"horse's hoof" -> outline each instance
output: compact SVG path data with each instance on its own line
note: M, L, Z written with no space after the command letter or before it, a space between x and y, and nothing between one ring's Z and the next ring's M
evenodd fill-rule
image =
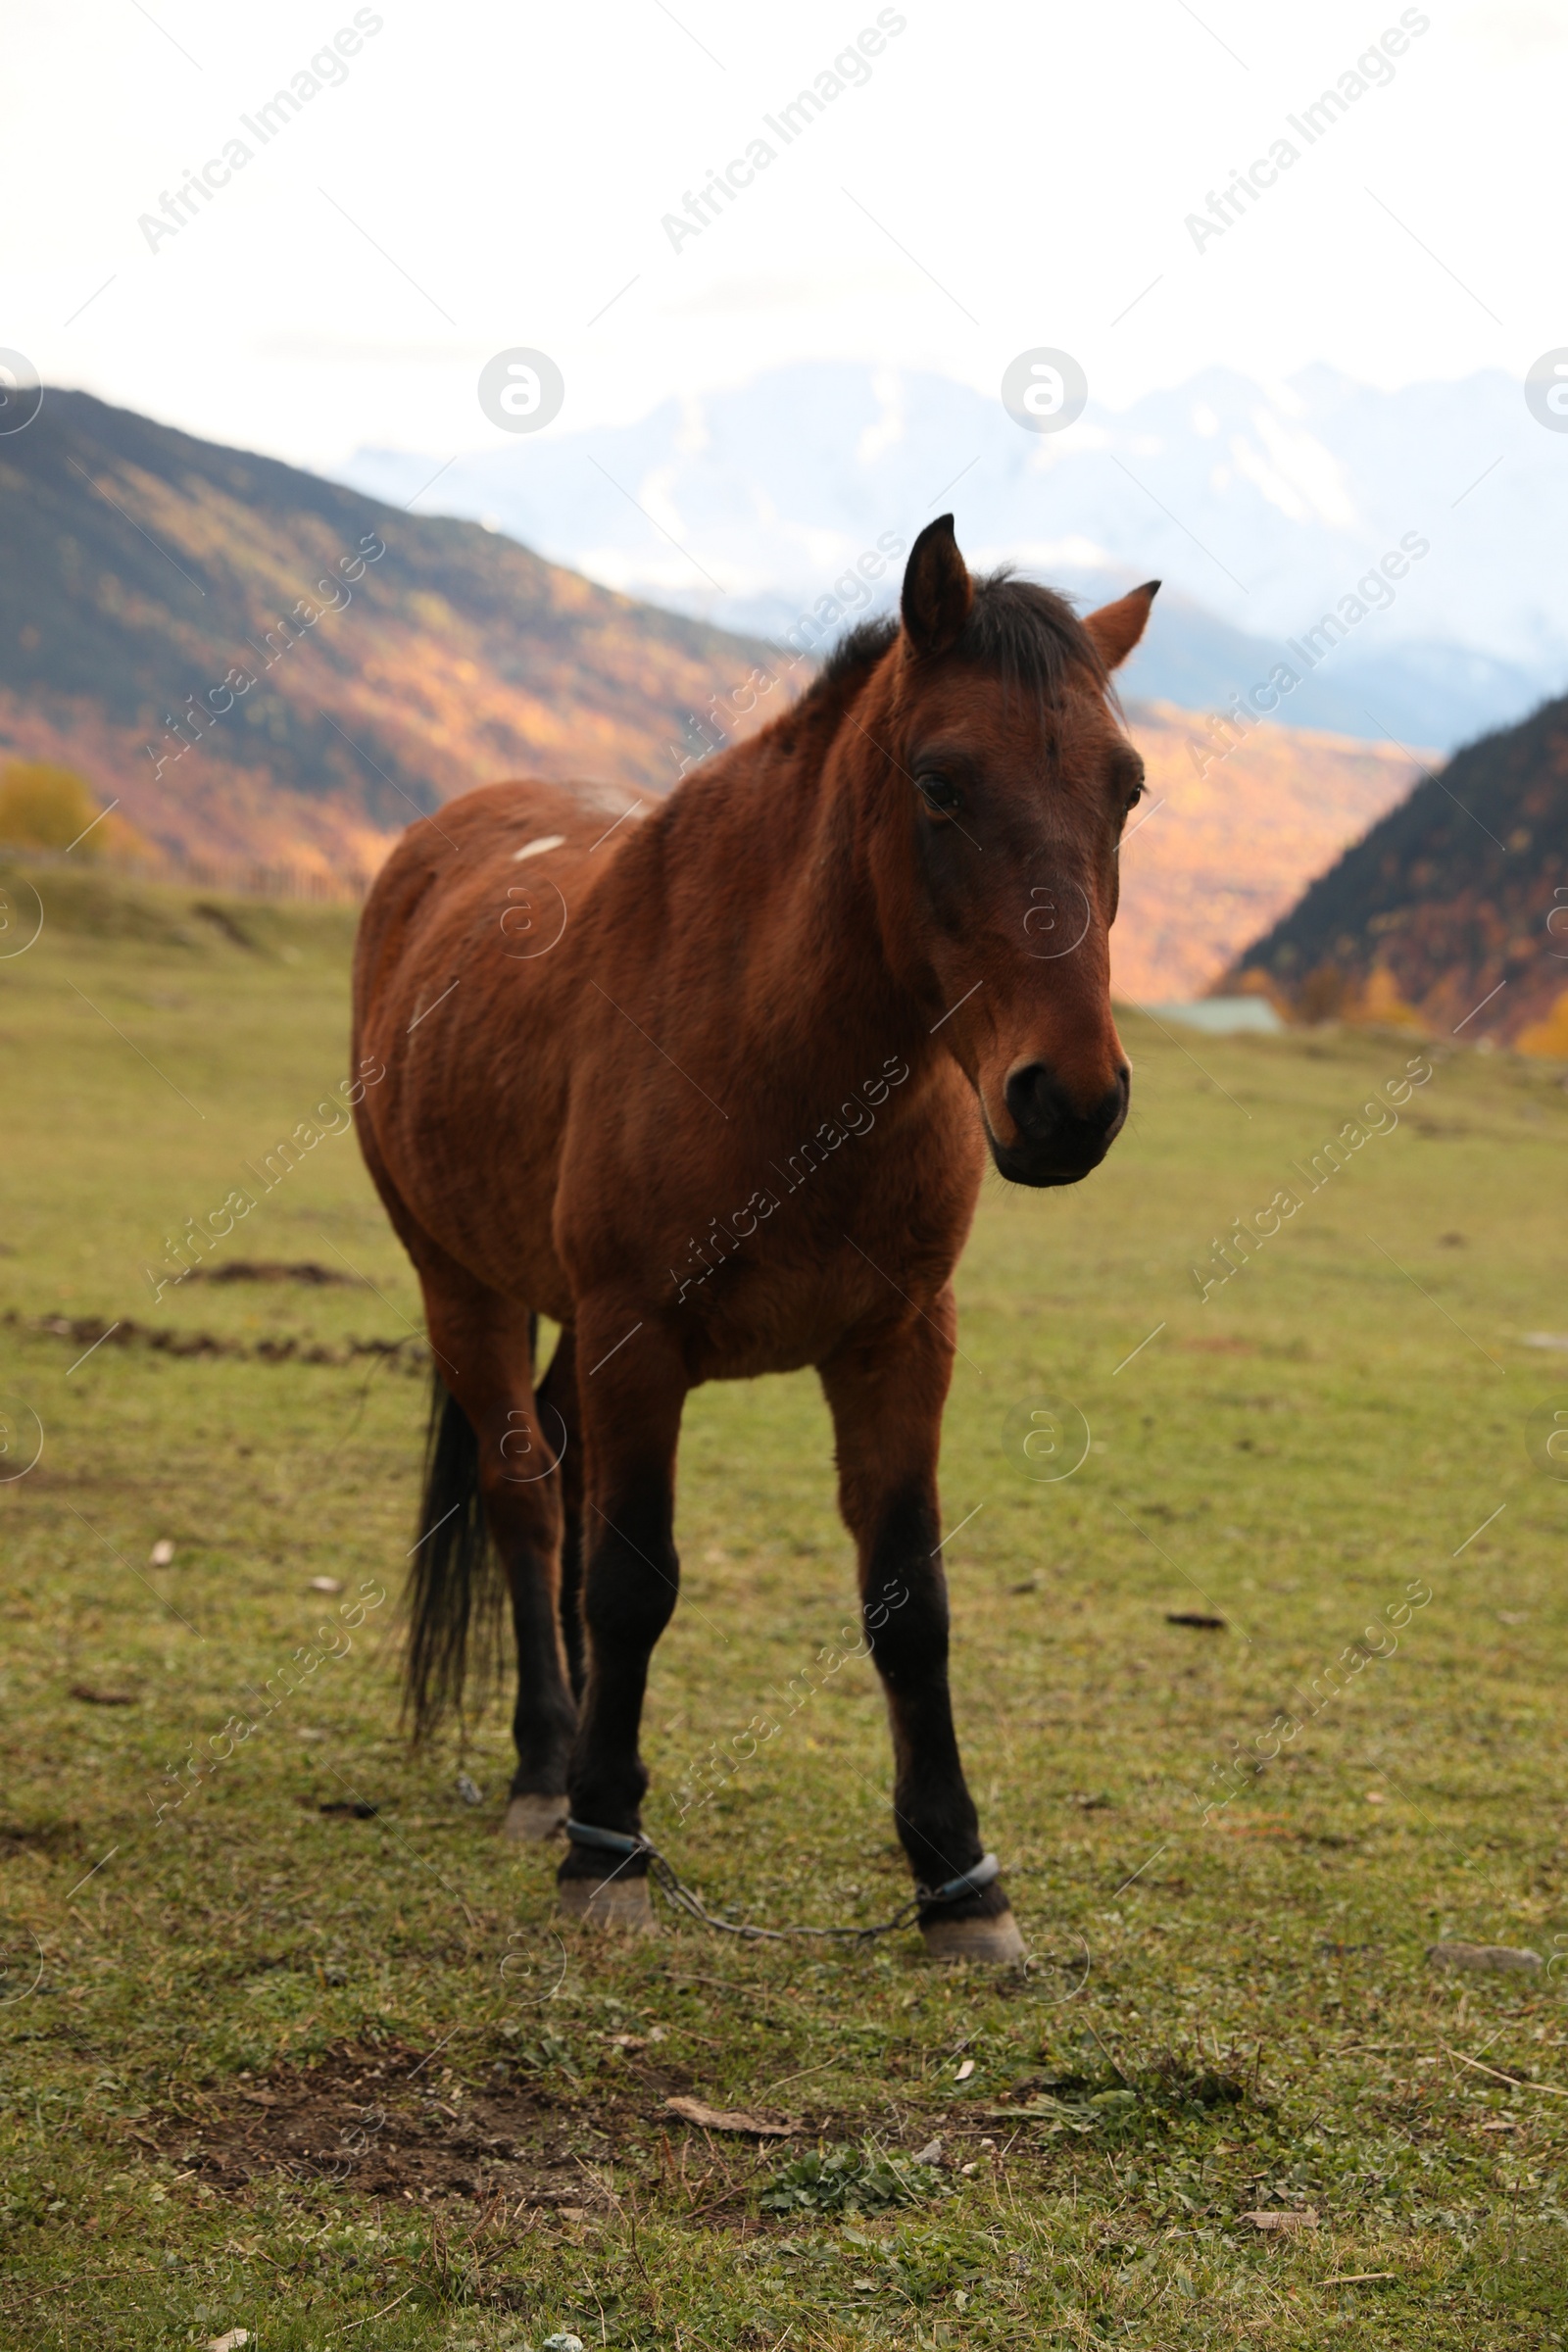
M612 1928L630 1933L657 1933L647 1876L618 1876L605 1880L577 1877L558 1881L559 1907L563 1913L591 1927Z
M501 1836L511 1841L529 1843L547 1841L563 1828L569 1815L569 1799L565 1794L552 1795L522 1793L512 1796L501 1829Z
M948 1918L939 1915L920 1924L927 1954L934 1959L949 1963L1009 1964L1025 1957L1025 1943L1009 1908L993 1917Z

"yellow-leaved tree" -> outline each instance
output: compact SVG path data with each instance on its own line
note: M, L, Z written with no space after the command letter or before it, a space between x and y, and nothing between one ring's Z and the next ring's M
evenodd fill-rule
M1568 1059L1568 988L1557 997L1544 1019L1523 1029L1515 1040L1516 1050L1527 1054Z
M64 852L77 845L76 854L86 860L133 856L145 848L133 829L115 813L102 814L100 805L86 782L74 771L54 763L12 761L0 774L0 846Z

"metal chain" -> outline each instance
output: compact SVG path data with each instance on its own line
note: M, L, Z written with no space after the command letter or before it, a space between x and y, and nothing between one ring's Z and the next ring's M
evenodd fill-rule
M976 1866L934 1889L922 1887L888 1921L865 1928L799 1926L777 1929L734 1922L712 1915L643 1833L628 1836L568 1820L565 1826L568 1838L581 1845L623 1856L619 1868L636 1855L646 1856L649 1871L673 1906L707 1928L752 1940L787 1940L798 1937L846 1938L864 1943L900 1930L927 1906L956 1901L982 1890L1001 1874L997 1855L987 1853Z

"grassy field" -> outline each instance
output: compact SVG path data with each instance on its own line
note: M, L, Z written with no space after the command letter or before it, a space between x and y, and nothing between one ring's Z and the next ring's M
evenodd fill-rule
M322 2347L763 2346L1530 2346L1568 2343L1568 2005L1560 1971L1451 1974L1427 1957L1440 1937L1566 1954L1564 1485L1544 1445L1568 1362L1528 1336L1567 1331L1562 1071L1386 1032L1181 1043L1130 1013L1136 1114L1102 1172L1065 1194L988 1193L959 1280L962 1323L944 1462L958 1717L973 1785L1035 1958L1007 1976L933 1969L910 1931L868 1946L755 1945L676 1923L635 1945L555 1923L552 1853L498 1841L511 1748L500 1713L416 1760L396 1733L397 1609L426 1404L416 1291L329 1101L345 1070L349 915L40 876L43 935L0 964L3 1648L0 1652L0 2342L186 2347L246 2328L265 2352ZM688 1411L678 1518L686 1586L652 1677L648 1827L712 1905L760 1922L879 1920L906 1897L874 1670L844 1654L854 1588L820 1395L808 1376L699 1393ZM244 1186L259 1202L176 1288L167 1245ZM1212 1243L1289 1187L1303 1201L1223 1285ZM791 2135L761 2141L680 2121L670 2094L781 2120ZM1048 1403L1060 1433L1071 1477L1032 1479L1018 1427ZM1295 1169L1353 1120L1365 1139L1314 1192ZM275 1143L313 1117L321 1140L261 1193ZM341 1280L218 1279L232 1264L317 1267ZM4 949L28 937L33 900L14 876Z

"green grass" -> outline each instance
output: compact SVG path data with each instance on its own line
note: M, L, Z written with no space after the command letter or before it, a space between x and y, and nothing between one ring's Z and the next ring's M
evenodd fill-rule
M356 2346L720 2345L1537 2346L1568 2338L1568 2071L1563 1984L1547 1975L1444 1975L1426 1957L1439 1936L1565 1951L1563 1485L1541 1467L1539 1413L1568 1398L1568 1362L1523 1340L1568 1327L1562 1208L1568 1100L1554 1066L1433 1047L1433 1079L1206 1303L1191 1269L1418 1050L1392 1032L1183 1043L1129 1014L1137 1114L1101 1174L1058 1196L988 1190L959 1280L962 1321L944 1457L956 1707L972 1784L1037 1960L1024 1977L934 1970L910 1931L868 1947L753 1945L679 1924L635 1946L553 1923L553 1852L511 1852L494 1838L511 1763L502 1714L415 1760L397 1738L395 1597L413 1529L424 1397L417 1294L346 1135L326 1136L211 1256L325 1264L343 1284L150 1284L144 1270L345 1076L347 913L87 885L43 870L44 934L0 967L0 1311L15 1466L43 1427L37 1466L5 1486L0 1814L0 2342L179 2347L247 2327L267 2352ZM905 1899L875 1672L842 1653L854 1592L820 1395L805 1376L701 1392L688 1409L679 1494L684 1601L656 1658L647 1722L651 1829L712 1906L764 1922L876 1921ZM1073 1477L1038 1485L1021 1473L1016 1418L1047 1399L1085 1417L1091 1448ZM670 2091L799 2123L771 2145L697 2131L662 2108ZM326 1623L342 1629L294 1697L255 1696ZM1295 2205L1319 2227L1264 2235L1243 2214ZM1223 1632L1169 1624L1169 1611L1222 1615Z

